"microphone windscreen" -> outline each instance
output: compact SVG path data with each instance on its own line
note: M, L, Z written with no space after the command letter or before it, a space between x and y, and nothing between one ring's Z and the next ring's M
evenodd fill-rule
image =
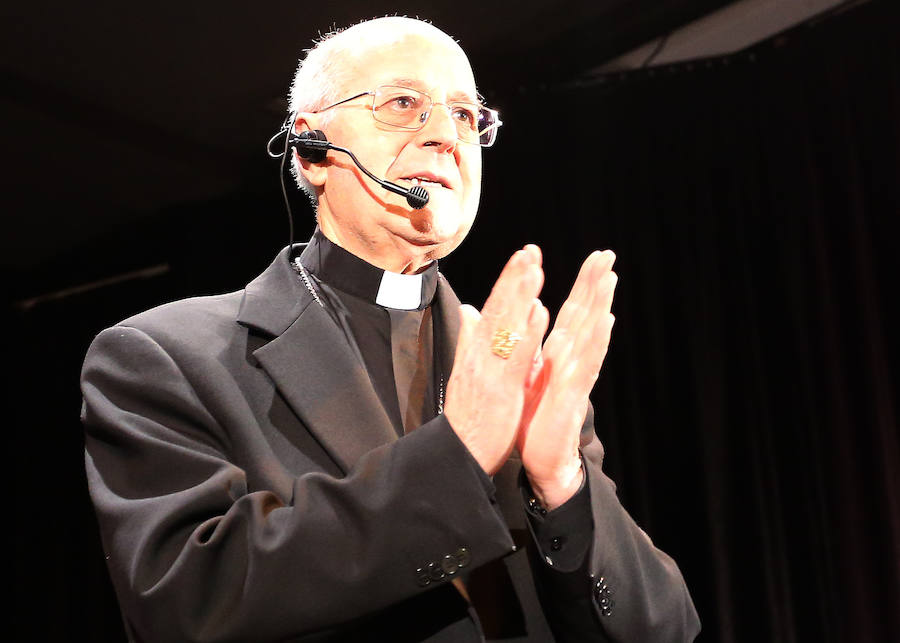
M409 205L414 209L421 209L428 203L430 196L426 189L419 185L415 185L409 189L406 199Z

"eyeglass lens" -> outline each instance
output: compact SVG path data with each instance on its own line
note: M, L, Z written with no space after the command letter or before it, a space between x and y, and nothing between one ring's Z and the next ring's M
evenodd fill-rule
M433 101L428 95L410 88L395 86L381 86L376 89L373 98L373 115L378 122L409 129L420 129L427 120L433 107ZM466 142L488 146L492 144L496 134L496 113L476 103L457 101L447 105L457 129L459 139Z

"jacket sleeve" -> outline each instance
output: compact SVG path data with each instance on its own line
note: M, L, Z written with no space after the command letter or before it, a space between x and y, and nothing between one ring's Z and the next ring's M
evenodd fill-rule
M700 622L684 581L675 561L654 546L647 534L633 521L616 496L615 485L602 471L604 452L593 428L593 408L589 407L581 438L581 448L586 475L586 487L571 501L576 505L567 508L570 512L585 511L591 513L587 522L572 514L558 524L564 530L583 525L593 525L588 552L580 568L573 571L556 569L547 559L548 545L556 536L579 544L586 538L584 533L554 533L545 525L538 531L533 527L543 519L539 512L530 511L529 524L536 546L532 552L536 584L549 623L559 643L610 641L615 642L669 643L693 641L700 630Z
M292 480L289 497L266 490L248 490L248 475L231 452L230 439L213 409L222 405L214 400L217 365L215 356L173 356L148 334L134 327L117 326L98 335L87 354L82 374L87 475L111 575L131 636L145 641L279 640L348 622L449 582L459 567L476 567L514 550L512 538L495 504L490 483L442 416L392 443L368 452L344 478L313 470ZM183 360L207 359L210 375L201 388L184 374Z

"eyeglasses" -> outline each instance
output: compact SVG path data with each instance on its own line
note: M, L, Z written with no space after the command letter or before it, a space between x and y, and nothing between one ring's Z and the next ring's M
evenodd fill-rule
M435 103L429 95L408 87L385 85L378 87L374 90L360 93L318 110L318 113L367 95L372 96L372 113L375 120L381 123L408 130L419 130L424 127L435 105L443 105L447 107L456 126L458 139L463 142L488 147L492 146L496 139L497 131L502 124L497 111L486 107L478 103L463 101L454 101L447 103Z

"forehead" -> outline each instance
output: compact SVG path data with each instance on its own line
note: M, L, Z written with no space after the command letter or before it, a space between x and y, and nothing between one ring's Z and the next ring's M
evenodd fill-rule
M354 53L352 60L344 61L350 64L352 71L348 76L345 90L349 92L366 91L380 85L396 85L409 87L455 100L476 100L476 90L473 72L466 56L459 46L450 39L438 39L412 34L391 43L369 46Z

